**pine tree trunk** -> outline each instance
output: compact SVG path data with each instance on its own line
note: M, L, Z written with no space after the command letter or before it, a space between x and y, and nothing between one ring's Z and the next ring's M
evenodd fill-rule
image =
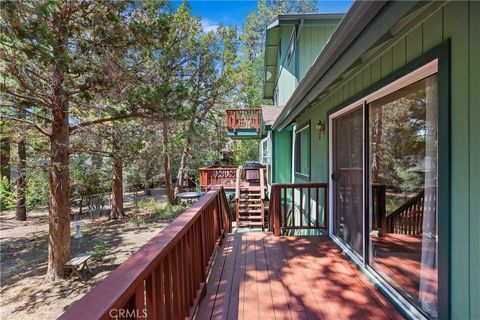
M144 194L148 196L152 195L151 194L151 190L152 186L151 177L152 173L147 163L147 167L145 171L145 175L144 190Z
M18 143L18 161L17 170L18 174L17 183L17 191L16 214L16 220L23 221L27 220L25 188L26 188L26 141L23 136Z
M10 173L10 151L11 147L10 142L10 138L7 136L2 136L0 141L1 145L0 152L0 178L6 177L9 182L11 178Z
M64 265L70 258L70 214L69 191L69 137L68 104L61 90L57 89L60 92L56 92L57 103L53 111L52 132L50 140L51 146L50 194L49 201L49 225L48 268L46 277L48 281L54 281L65 278L65 272Z
M103 163L103 156L101 155L93 155L92 158L92 166L96 171L100 171L102 167ZM95 149L98 150L102 150L103 146L103 141L101 136L99 134L95 139Z
M190 154L190 149L192 141L193 129L193 127L195 123L195 117L192 117L192 118L187 129L188 130L185 144L180 163L177 175L177 185L175 189L175 195L183 191L184 181L184 174Z
M171 163L169 151L169 125L168 120L163 120L162 125L163 147L163 155L164 169L166 184L166 190L168 203L174 204L175 200L175 194L172 182Z
M110 218L115 219L119 218L121 216L125 216L123 204L123 166L121 158L113 157L112 170L112 201Z

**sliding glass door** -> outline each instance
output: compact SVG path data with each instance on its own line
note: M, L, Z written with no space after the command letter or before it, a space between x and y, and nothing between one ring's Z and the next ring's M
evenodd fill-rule
M364 228L363 217L363 108L359 107L338 117L333 120L333 166L332 178L333 182L334 230L334 234L343 240L361 258L363 255L363 232Z
M369 122L369 158L368 165L369 173L370 215L371 223L369 264L387 281L413 304L434 319L437 315L437 245L438 241L437 230L437 208L436 204L437 184L437 88L436 74L403 88L368 104Z
M438 302L438 240L437 221L438 201L437 197L438 179L438 109L437 66L435 61L349 106L330 115L331 230L332 238L346 248L348 253L384 284L387 289L414 313L414 317L425 316L432 319L437 318Z

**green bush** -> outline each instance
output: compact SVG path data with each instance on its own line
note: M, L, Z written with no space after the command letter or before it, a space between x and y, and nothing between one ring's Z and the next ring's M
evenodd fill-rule
M160 219L171 219L176 217L180 214L185 210L186 205L182 203L173 206L167 203L163 205L159 204L155 199L151 199L145 200L143 199L139 201L138 206L141 210L153 214L153 217L147 220L143 218L137 217L134 221L137 227L148 222L153 222Z
M92 259L96 261L101 261L106 256L108 248L106 242L102 240L99 240L94 246L93 250Z
M42 206L47 206L49 199L49 176L47 168L38 167L30 170L32 171L27 171L26 184L26 200L27 210L31 210L37 207Z
M7 210L15 208L16 204L16 189L14 183L8 181L7 177L3 177L0 181L0 208L3 209L7 209Z
M161 206L160 205L155 199L151 198L149 199L142 199L138 202L138 206L141 210L149 212L155 213L160 210L161 210Z

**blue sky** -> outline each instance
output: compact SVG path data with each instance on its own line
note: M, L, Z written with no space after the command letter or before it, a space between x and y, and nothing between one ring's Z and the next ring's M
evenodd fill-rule
M215 29L219 24L242 26L246 17L251 10L256 10L256 6L257 2L254 0L243 1L239 0L190 0L189 3L193 14L197 16L201 16L203 25L207 31ZM346 12L350 6L352 2L351 0L330 0L324 1L320 0L318 3L318 11L321 13ZM178 3L174 0L174 4Z

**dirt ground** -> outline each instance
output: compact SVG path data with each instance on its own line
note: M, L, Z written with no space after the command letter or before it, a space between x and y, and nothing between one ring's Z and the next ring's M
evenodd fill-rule
M72 228L72 256L80 253L91 252L96 244L104 240L108 248L107 254L102 261L88 261L94 275L84 274L84 282L76 277L54 283L44 283L47 265L48 212L46 208L29 212L27 221L23 222L14 221L14 211L5 211L0 214L0 266L1 278L0 301L0 319L54 319L61 315L71 304L79 299L168 224L183 209L177 208L174 214L153 213L150 207L145 206L135 209L131 208L127 210L128 218L109 221L106 217L100 217L93 220L86 218L82 220L87 223L82 228L83 237L78 239L73 238L74 232ZM152 195L156 203L166 202L164 192L157 192Z

